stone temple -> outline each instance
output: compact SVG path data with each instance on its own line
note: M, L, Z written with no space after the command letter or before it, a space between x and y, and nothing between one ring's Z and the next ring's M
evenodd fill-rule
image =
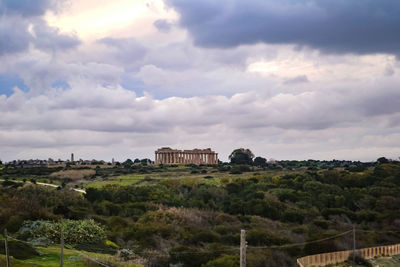
M168 147L164 147L156 150L155 153L155 164L214 164L218 164L218 154L211 150L211 148L204 149L182 150L172 149Z

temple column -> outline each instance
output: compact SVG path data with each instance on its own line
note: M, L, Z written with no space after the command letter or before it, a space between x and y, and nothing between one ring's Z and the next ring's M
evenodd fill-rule
M155 164L158 164L157 157L157 151L155 154Z

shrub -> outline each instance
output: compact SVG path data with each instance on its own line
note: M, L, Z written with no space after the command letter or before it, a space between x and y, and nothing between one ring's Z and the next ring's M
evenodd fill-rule
M210 261L205 264L202 265L202 267L238 267L239 265L239 256L237 255L222 255L222 256L216 259Z
M352 263L358 265L369 267L373 267L373 265L365 259L358 253L351 253L348 258L347 262Z
M61 230L64 234L64 239L67 244L93 243L102 242L105 238L105 233L104 228L93 220L62 220L57 222L45 221L38 220L36 221L26 221L17 233L20 238L30 239L42 237L47 238L55 243L59 243L61 232Z

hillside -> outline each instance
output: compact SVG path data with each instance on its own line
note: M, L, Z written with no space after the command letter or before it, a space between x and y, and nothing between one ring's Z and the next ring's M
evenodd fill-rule
M127 254L121 260L152 266L167 266L174 263L183 266L238 266L240 229L247 229L248 253L248 266L294 266L296 258L305 255L352 248L352 234L347 234L321 242L309 242L337 235L350 230L355 226L357 247L367 247L400 242L400 212L398 208L400 201L400 164L371 164L363 166L339 166L327 167L320 164L283 162L277 165L261 167L239 165L201 166L134 166L103 169L96 167L96 173L90 177L81 177L78 185L75 180L64 180L51 172L35 173L2 170L1 179L7 179L0 188L0 229L7 228L13 235L27 239L33 236L23 236L20 229L24 221L46 220L51 221L92 219L104 229L105 236L99 244L71 244L75 249L101 252L106 241L116 245L110 254L115 254L123 249ZM49 188L29 183L31 179L66 184L65 188ZM73 186L86 188L86 195L68 190L69 182Z

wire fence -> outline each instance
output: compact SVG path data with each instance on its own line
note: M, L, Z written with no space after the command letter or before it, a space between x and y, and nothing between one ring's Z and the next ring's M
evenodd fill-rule
M261 249L263 250L268 249L274 250L295 247L305 246L309 244L313 244L323 242L341 237L349 234L354 232L377 233L383 234L384 233L392 234L396 233L400 233L400 231L383 231L365 230L359 229L355 230L353 229L334 235L325 238L307 241L305 242L285 244L281 245L259 246L246 246L248 250L255 251ZM218 249L197 251L172 251L157 253L158 257L159 256L163 255L167 257L171 255L185 255L189 254L196 255L207 254L230 253L240 252L240 246L233 246L235 247L230 247ZM67 243L64 247L75 252L80 256L92 262L101 266L108 267L112 266L103 260L92 256L88 254L76 249L72 246ZM31 245L31 243L8 235L10 241L12 240L25 243ZM139 256L150 256L151 253L147 252L135 252L133 253Z

